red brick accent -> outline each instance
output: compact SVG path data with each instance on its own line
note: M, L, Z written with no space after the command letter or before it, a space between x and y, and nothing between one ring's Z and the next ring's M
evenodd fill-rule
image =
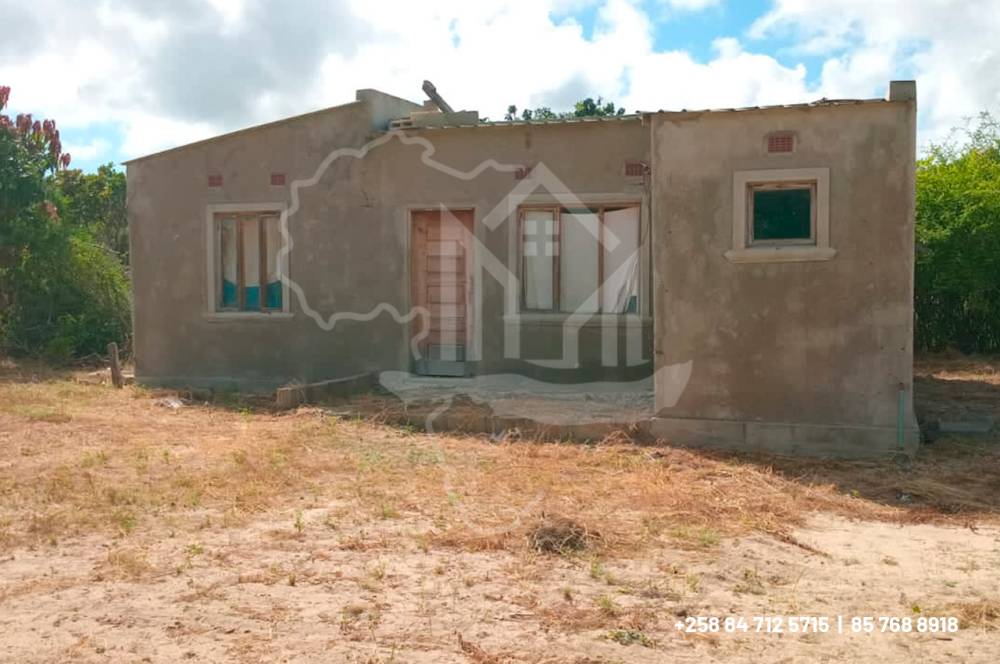
M767 136L767 149L768 153L789 153L794 151L794 135L787 133L774 133Z

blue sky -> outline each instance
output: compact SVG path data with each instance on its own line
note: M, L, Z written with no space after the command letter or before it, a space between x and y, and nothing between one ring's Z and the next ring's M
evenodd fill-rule
M419 101L421 80L429 77L453 105L499 119L507 105L567 107L579 97L603 95L634 111L805 102L821 97L881 97L890 78L918 79L920 142L944 139L949 129L982 110L1000 110L1000 3L990 0L500 0L486 4L457 0L426 0L420 3L355 0L174 0L170 3L106 0L86 4L43 0L0 0L6 38L0 42L0 84L13 86L10 111L57 119L75 166L90 169L231 130L352 100L356 89L372 87Z

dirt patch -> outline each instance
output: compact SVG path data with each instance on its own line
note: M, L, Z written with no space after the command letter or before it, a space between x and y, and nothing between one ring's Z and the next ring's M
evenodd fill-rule
M837 517L817 517L793 535L828 554L820 557L762 535L723 539L711 549L681 549L665 541L644 549L640 556L555 556L505 550L471 552L420 546L419 533L428 526L417 519L376 523L352 517L351 505L330 504L304 510L297 529L294 515L280 510L261 513L238 529L213 526L190 532L129 535L126 552L143 551L144 566L109 559L104 538L93 537L13 554L1 562L4 637L0 637L0 658L21 662L213 661L392 662L549 662L776 661L780 659L850 661L995 661L1000 653L996 632L974 612L972 602L996 602L999 530L985 528L974 534L956 527L853 522ZM892 633L852 634L686 633L676 627L689 617L743 617L776 616L958 616L964 627L949 634ZM356 548L356 540L379 542L378 546ZM122 573L107 573L109 564L126 567Z
M993 420L1000 425L1000 359L991 357L971 357L949 354L922 357L915 362L914 370L915 408L922 427L931 430L941 420L966 421Z
M235 396L209 405L186 394L180 409L155 405L171 393L77 383L73 375L4 364L0 370L0 660L23 662L102 661L535 662L539 663L804 660L997 661L996 604L1000 597L1000 530L995 451L985 442L939 441L909 465L753 458L630 444L624 434L594 445L529 442L522 437L430 435L309 407L283 414ZM964 625L957 634L828 634L688 633L675 627L691 616L827 615L956 616Z

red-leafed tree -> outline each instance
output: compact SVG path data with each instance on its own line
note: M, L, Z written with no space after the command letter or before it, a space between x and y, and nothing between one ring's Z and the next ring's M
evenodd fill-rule
M9 101L11 89L7 86L0 86L0 266L9 266L16 261L26 242L41 221L40 216L53 216L55 208L49 201L50 184L47 177L59 168L69 166L70 154L63 154L59 131L54 120L33 120L31 114L18 114L14 119L3 112Z
M0 85L0 352L43 354L60 359L100 352L108 341L124 342L129 328L128 282L120 260L95 241L88 229L61 222L58 203L63 199L56 174L70 165L70 155L63 152L59 131L54 120L34 120L30 114L5 115L11 89Z

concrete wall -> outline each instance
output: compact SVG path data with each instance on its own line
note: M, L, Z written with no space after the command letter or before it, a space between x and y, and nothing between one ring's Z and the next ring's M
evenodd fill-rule
M655 433L679 443L837 455L875 454L896 449L901 386L906 447L912 449L918 437L912 406L912 321L915 129L915 101L903 101L733 112L661 113L652 117L656 367L692 362L690 378L676 403L666 396L676 391L659 381ZM723 254L733 248L733 177L736 170L829 168L830 241L836 257L826 261L731 263ZM778 130L795 132L798 140L793 154L766 154L765 135Z
M225 387L263 391L288 382L310 382L381 370L410 368L409 327L383 308L376 318L363 322L341 320L329 332L306 312L306 304L324 324L336 313L372 311L381 306L406 314L409 306L409 208L445 205L475 208L477 235L485 249L509 267L514 229L507 218L491 230L481 221L517 184L512 174L488 169L468 180L430 168L422 160L429 142L435 160L461 171L470 171L487 159L519 164L545 163L570 190L585 194L614 194L641 200L647 188L623 177L624 159L648 160L649 130L638 120L597 124L428 130L408 133L410 144L380 133L390 118L404 116L420 106L374 91L359 91L357 102L173 150L128 164L128 208L132 248L136 368L137 378L145 384ZM291 293L289 315L236 319L212 314L208 294L206 211L211 204L291 203L290 186L271 187L270 172L285 172L287 184L316 175L318 166L335 150L368 147L373 139L378 143L363 156L347 155L332 161L314 186L300 188L300 207L288 220L293 245L289 257L289 276L304 291L305 301ZM505 358L504 288L491 277L481 277L483 301L478 372L515 371L552 380L592 380L603 377L636 378L651 373L651 322L638 325L643 364L624 369L626 351L624 327L618 341L615 362L607 362L599 323L591 322L580 332L579 370L546 370L526 360L562 355L562 328L551 320L520 327L521 359ZM223 187L207 187L209 174L223 175Z
M270 173L285 172L287 183L313 176L319 164L333 149L362 147L380 127L375 124L381 115L404 114L416 106L384 95L373 109L372 98L188 146L128 164L128 203L133 281L136 372L138 380L150 384L266 389L291 380L319 380L372 370L396 363L398 326L381 319L363 327L345 323L334 335L326 333L304 315L293 298L290 317L273 316L250 320L212 316L207 294L206 210L210 204L290 203L289 186L271 187ZM392 257L402 253L404 239L374 222L369 195L361 186L364 160L342 159L331 166L322 179L322 194L333 203L323 208L315 206L316 187L304 193L302 210L289 221L294 244L289 260L290 276L308 292L314 306L328 312L336 298L338 308L356 306L360 290L370 297L398 302L402 295L402 269L395 260L371 261L371 254L389 248ZM223 175L223 187L207 187L209 174Z
M378 192L385 227L392 225L402 238L408 234L407 209L444 205L475 210L476 237L480 245L478 277L482 301L477 369L479 373L513 372L555 382L577 382L599 380L636 380L652 373L652 331L649 289L643 287L645 322L634 325L631 334L638 348L629 367L626 325L616 325L618 337L613 361L604 359L603 345L609 334L607 324L595 318L567 338L562 315L524 317L515 323L505 313L506 284L488 272L486 264L491 258L517 274L515 215L507 216L506 201L517 186L532 196L526 202L555 202L555 194L570 191L585 203L616 200L640 202L648 212L647 187L642 181L624 177L623 166L626 160L648 160L649 129L636 119L620 122L437 129L408 133L409 144L395 138L378 150L365 187ZM535 166L536 180L518 181L512 172L486 168L473 178L468 176L489 159L501 164ZM505 335L515 336L516 357L508 357ZM569 368L552 368L538 364L565 358ZM458 172L444 172L433 165L445 165ZM540 176L544 168L551 176ZM504 213L495 216L499 205Z

